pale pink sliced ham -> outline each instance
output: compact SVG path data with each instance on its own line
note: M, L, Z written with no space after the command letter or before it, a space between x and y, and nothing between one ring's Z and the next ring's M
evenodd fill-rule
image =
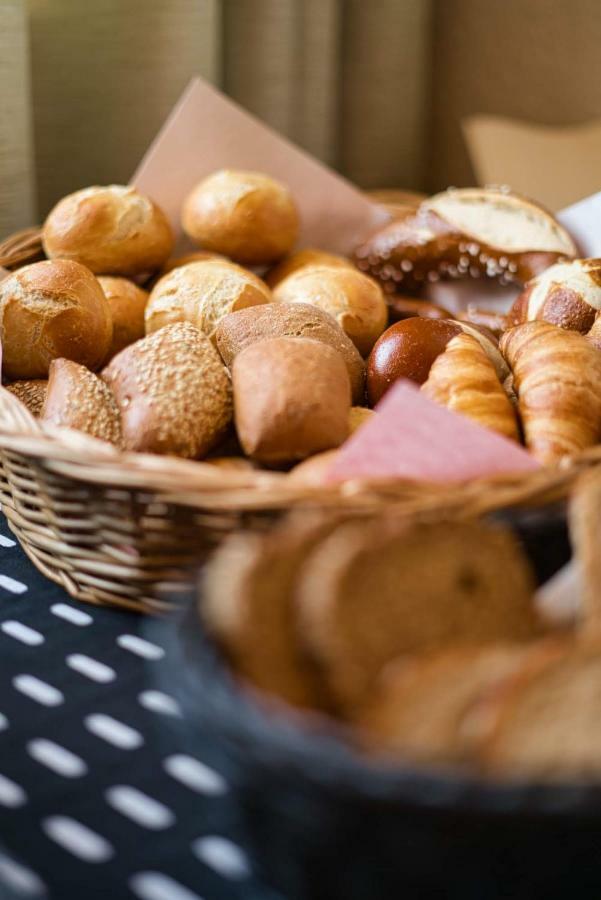
M377 413L342 446L325 477L326 482L347 480L357 478L397 478L435 482L459 482L502 474L535 471L540 465L524 448L494 432L479 426L467 418L434 403L409 381L402 379L391 388L377 407Z

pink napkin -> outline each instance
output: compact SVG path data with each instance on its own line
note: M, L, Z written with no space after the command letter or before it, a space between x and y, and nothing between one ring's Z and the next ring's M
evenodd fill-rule
M391 388L377 407L377 414L368 420L341 449L326 476L328 482L360 478L397 478L437 482L460 482L483 477L536 470L540 466L531 455L516 443L433 402L411 382L402 379Z

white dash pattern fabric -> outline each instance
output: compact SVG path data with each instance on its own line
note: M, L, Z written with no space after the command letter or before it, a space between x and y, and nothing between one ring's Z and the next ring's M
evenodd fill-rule
M13 540L2 517L0 521L0 900L82 900L121 900L280 900L260 882L245 849L245 839L217 752L208 743L194 757L182 747L179 735L184 722L177 700L157 688L156 667L167 662L165 648L143 636L143 619L128 613L82 606L37 573Z

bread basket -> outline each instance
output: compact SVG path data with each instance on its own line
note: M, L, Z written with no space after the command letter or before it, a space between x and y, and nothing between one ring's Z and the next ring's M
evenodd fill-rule
M0 501L11 528L31 560L43 574L62 585L76 599L98 604L111 604L146 612L162 610L191 582L193 570L225 533L241 526L259 528L272 517L295 505L380 509L393 507L410 514L433 508L475 514L514 507L540 506L566 498L579 472L601 461L601 445L559 467L528 475L448 486L401 482L350 482L338 487L308 487L291 482L281 473L227 471L210 465L171 458L119 452L108 445L75 432L53 429L35 420L12 394L0 387ZM11 268L42 257L39 229L27 229L0 243L0 266Z

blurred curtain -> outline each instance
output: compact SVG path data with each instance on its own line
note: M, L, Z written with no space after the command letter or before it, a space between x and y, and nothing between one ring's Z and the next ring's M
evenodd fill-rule
M280 131L363 186L419 185L423 177L421 145L425 118L431 0L203 0L0 0L0 71L3 75L0 114L0 235L40 218L59 196L87 184L127 181L147 146L192 74L200 74Z

